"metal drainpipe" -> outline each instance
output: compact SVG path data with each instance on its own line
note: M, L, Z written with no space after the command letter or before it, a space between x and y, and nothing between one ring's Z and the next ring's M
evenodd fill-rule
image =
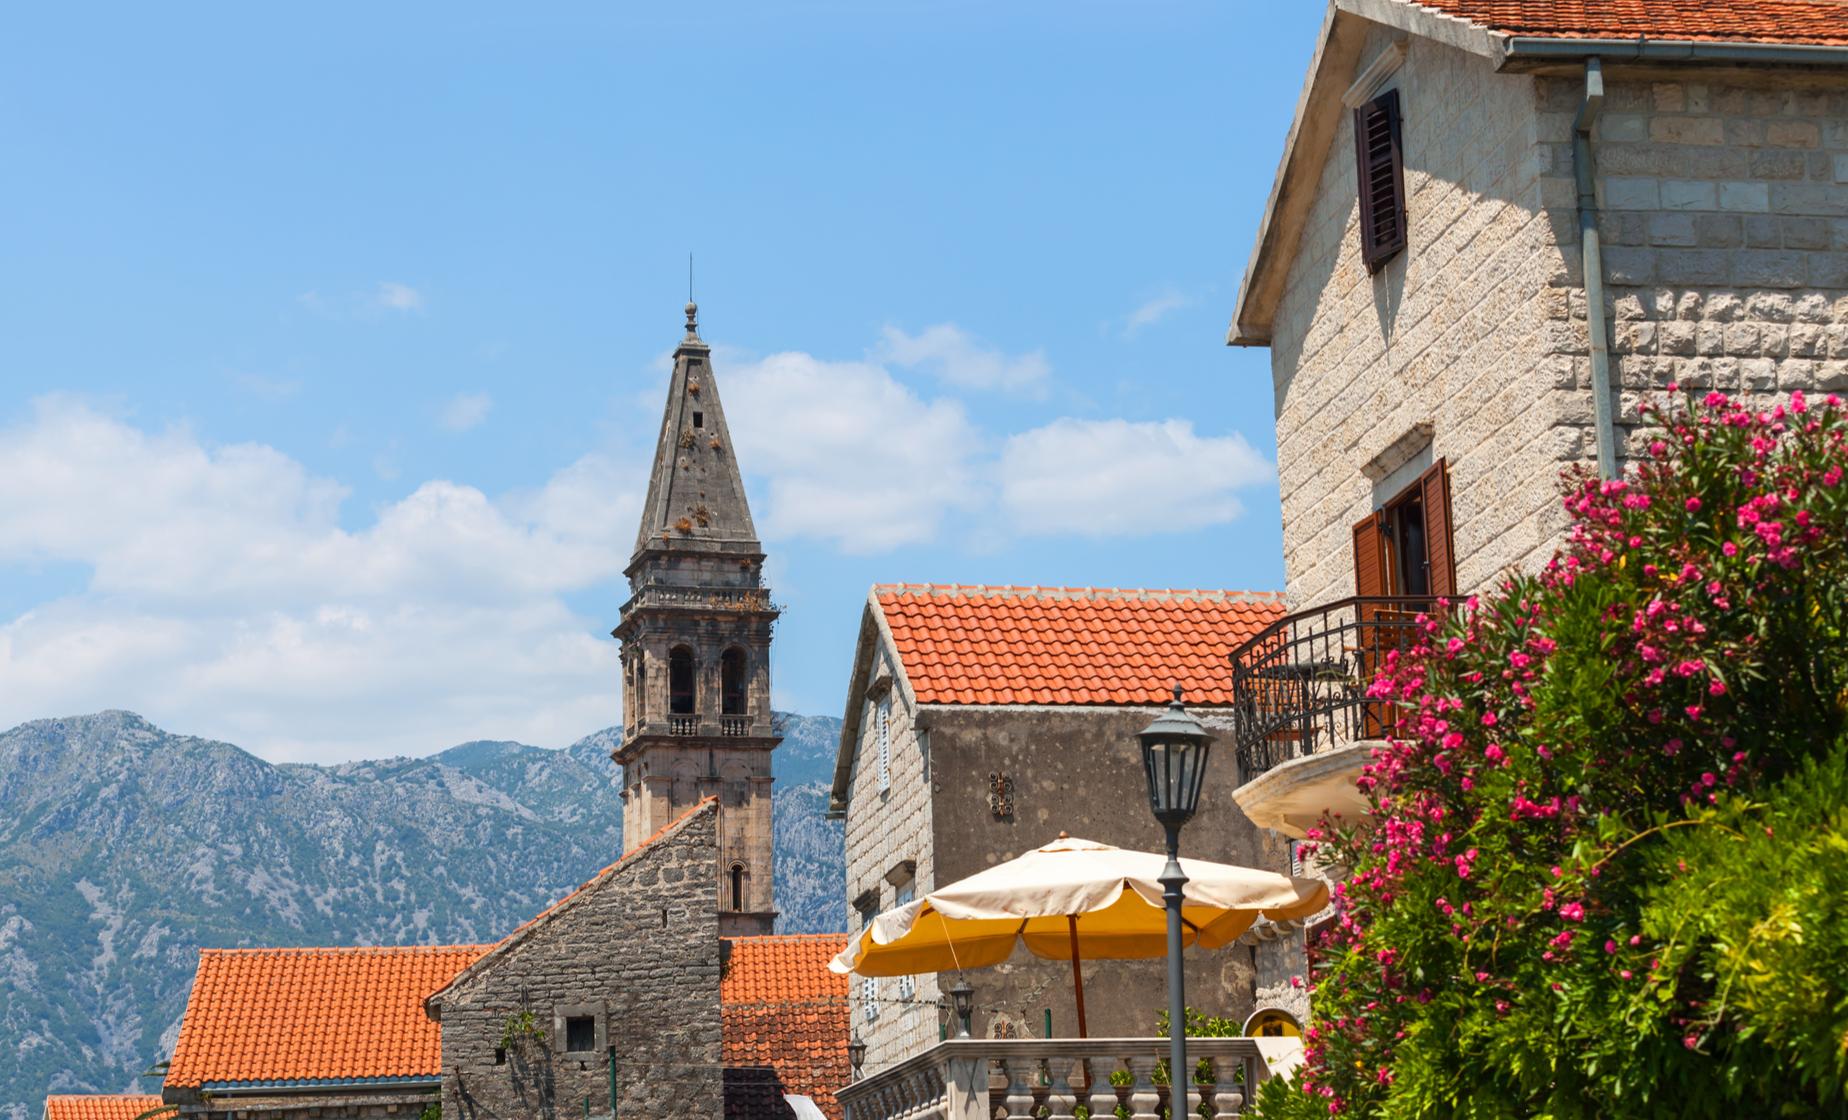
M616 1120L618 1111L618 1096L616 1058L616 1049L613 1045L607 1048L608 1068L608 1085L610 1112L611 1120Z
M1596 193L1596 176L1591 137L1603 104L1604 90L1600 59L1586 59L1584 95L1575 120L1573 147L1584 290L1586 296L1592 384L1599 475L1606 479L1616 478L1615 433L1612 411L1608 322L1604 302L1604 279Z

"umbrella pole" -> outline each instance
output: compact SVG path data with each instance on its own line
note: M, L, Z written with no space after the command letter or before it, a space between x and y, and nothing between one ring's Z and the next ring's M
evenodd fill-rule
M1068 925L1070 936L1071 957L1075 990L1078 1031L1078 1038L1088 1038L1083 983L1080 962L1080 953L1076 915L1068 915Z

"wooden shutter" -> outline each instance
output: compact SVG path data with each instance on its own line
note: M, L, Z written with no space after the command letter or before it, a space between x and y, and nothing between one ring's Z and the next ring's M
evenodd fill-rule
M1397 90L1389 90L1354 110L1354 129L1356 137L1361 249L1368 272L1375 273L1407 245L1399 100Z
M1423 510L1430 591L1435 596L1455 597L1457 591L1447 466L1445 459L1439 459L1419 478L1418 485Z
M1355 570L1355 594L1359 596L1379 596L1386 593L1384 554L1379 512L1375 511L1355 524L1353 530Z

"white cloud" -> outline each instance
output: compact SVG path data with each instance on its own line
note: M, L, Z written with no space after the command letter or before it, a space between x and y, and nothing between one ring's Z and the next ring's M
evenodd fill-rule
M384 281L379 283L373 297L374 304L381 309L403 312L419 310L424 306L423 294L409 286L398 282Z
M483 735L559 745L617 720L615 643L603 637L621 594L612 589L606 617L580 618L563 597L617 580L639 509L643 467L586 455L534 491L491 498L473 487L436 479L380 509L369 524L349 531L339 523L346 491L272 448L251 444L208 447L183 428L151 433L76 401L41 399L28 419L0 435L0 567L56 561L84 564L92 572L87 588L0 622L0 725L111 706L130 707L174 729L214 735L281 757L315 760L422 752Z
M1234 491L1271 480L1275 469L1239 434L1205 438L1195 433L1190 422L1178 419L1144 422L1063 418L1009 438L999 460L1000 504L1010 526L1021 534L1138 535L1192 529L1232 521L1243 511Z
M924 400L876 363L823 361L804 353L780 353L755 362L733 363L717 369L729 424L745 469L768 479L768 507L756 512L760 531L771 538L808 537L830 541L845 552L875 552L935 539L947 513L974 504L978 488L971 466L982 440L957 401L948 399Z
M1192 305L1192 299L1176 291L1168 290L1141 303L1125 317L1123 331L1124 338L1133 337L1145 329L1156 324L1174 312Z
M438 415L438 422L441 427L452 432L465 432L481 424L489 414L493 403L491 396L487 392L459 393L444 404Z
M1051 369L1042 349L1013 357L985 345L954 324L946 323L928 327L915 336L890 325L883 329L881 342L873 354L877 359L904 368L918 368L950 384L965 388L994 389L1035 394L1042 393Z

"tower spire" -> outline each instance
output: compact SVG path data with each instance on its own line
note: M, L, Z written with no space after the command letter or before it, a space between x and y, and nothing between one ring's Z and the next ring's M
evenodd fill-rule
M752 555L761 553L710 359L710 348L698 335L697 304L687 303L685 334L677 347L653 467L636 542L635 563L651 550Z

